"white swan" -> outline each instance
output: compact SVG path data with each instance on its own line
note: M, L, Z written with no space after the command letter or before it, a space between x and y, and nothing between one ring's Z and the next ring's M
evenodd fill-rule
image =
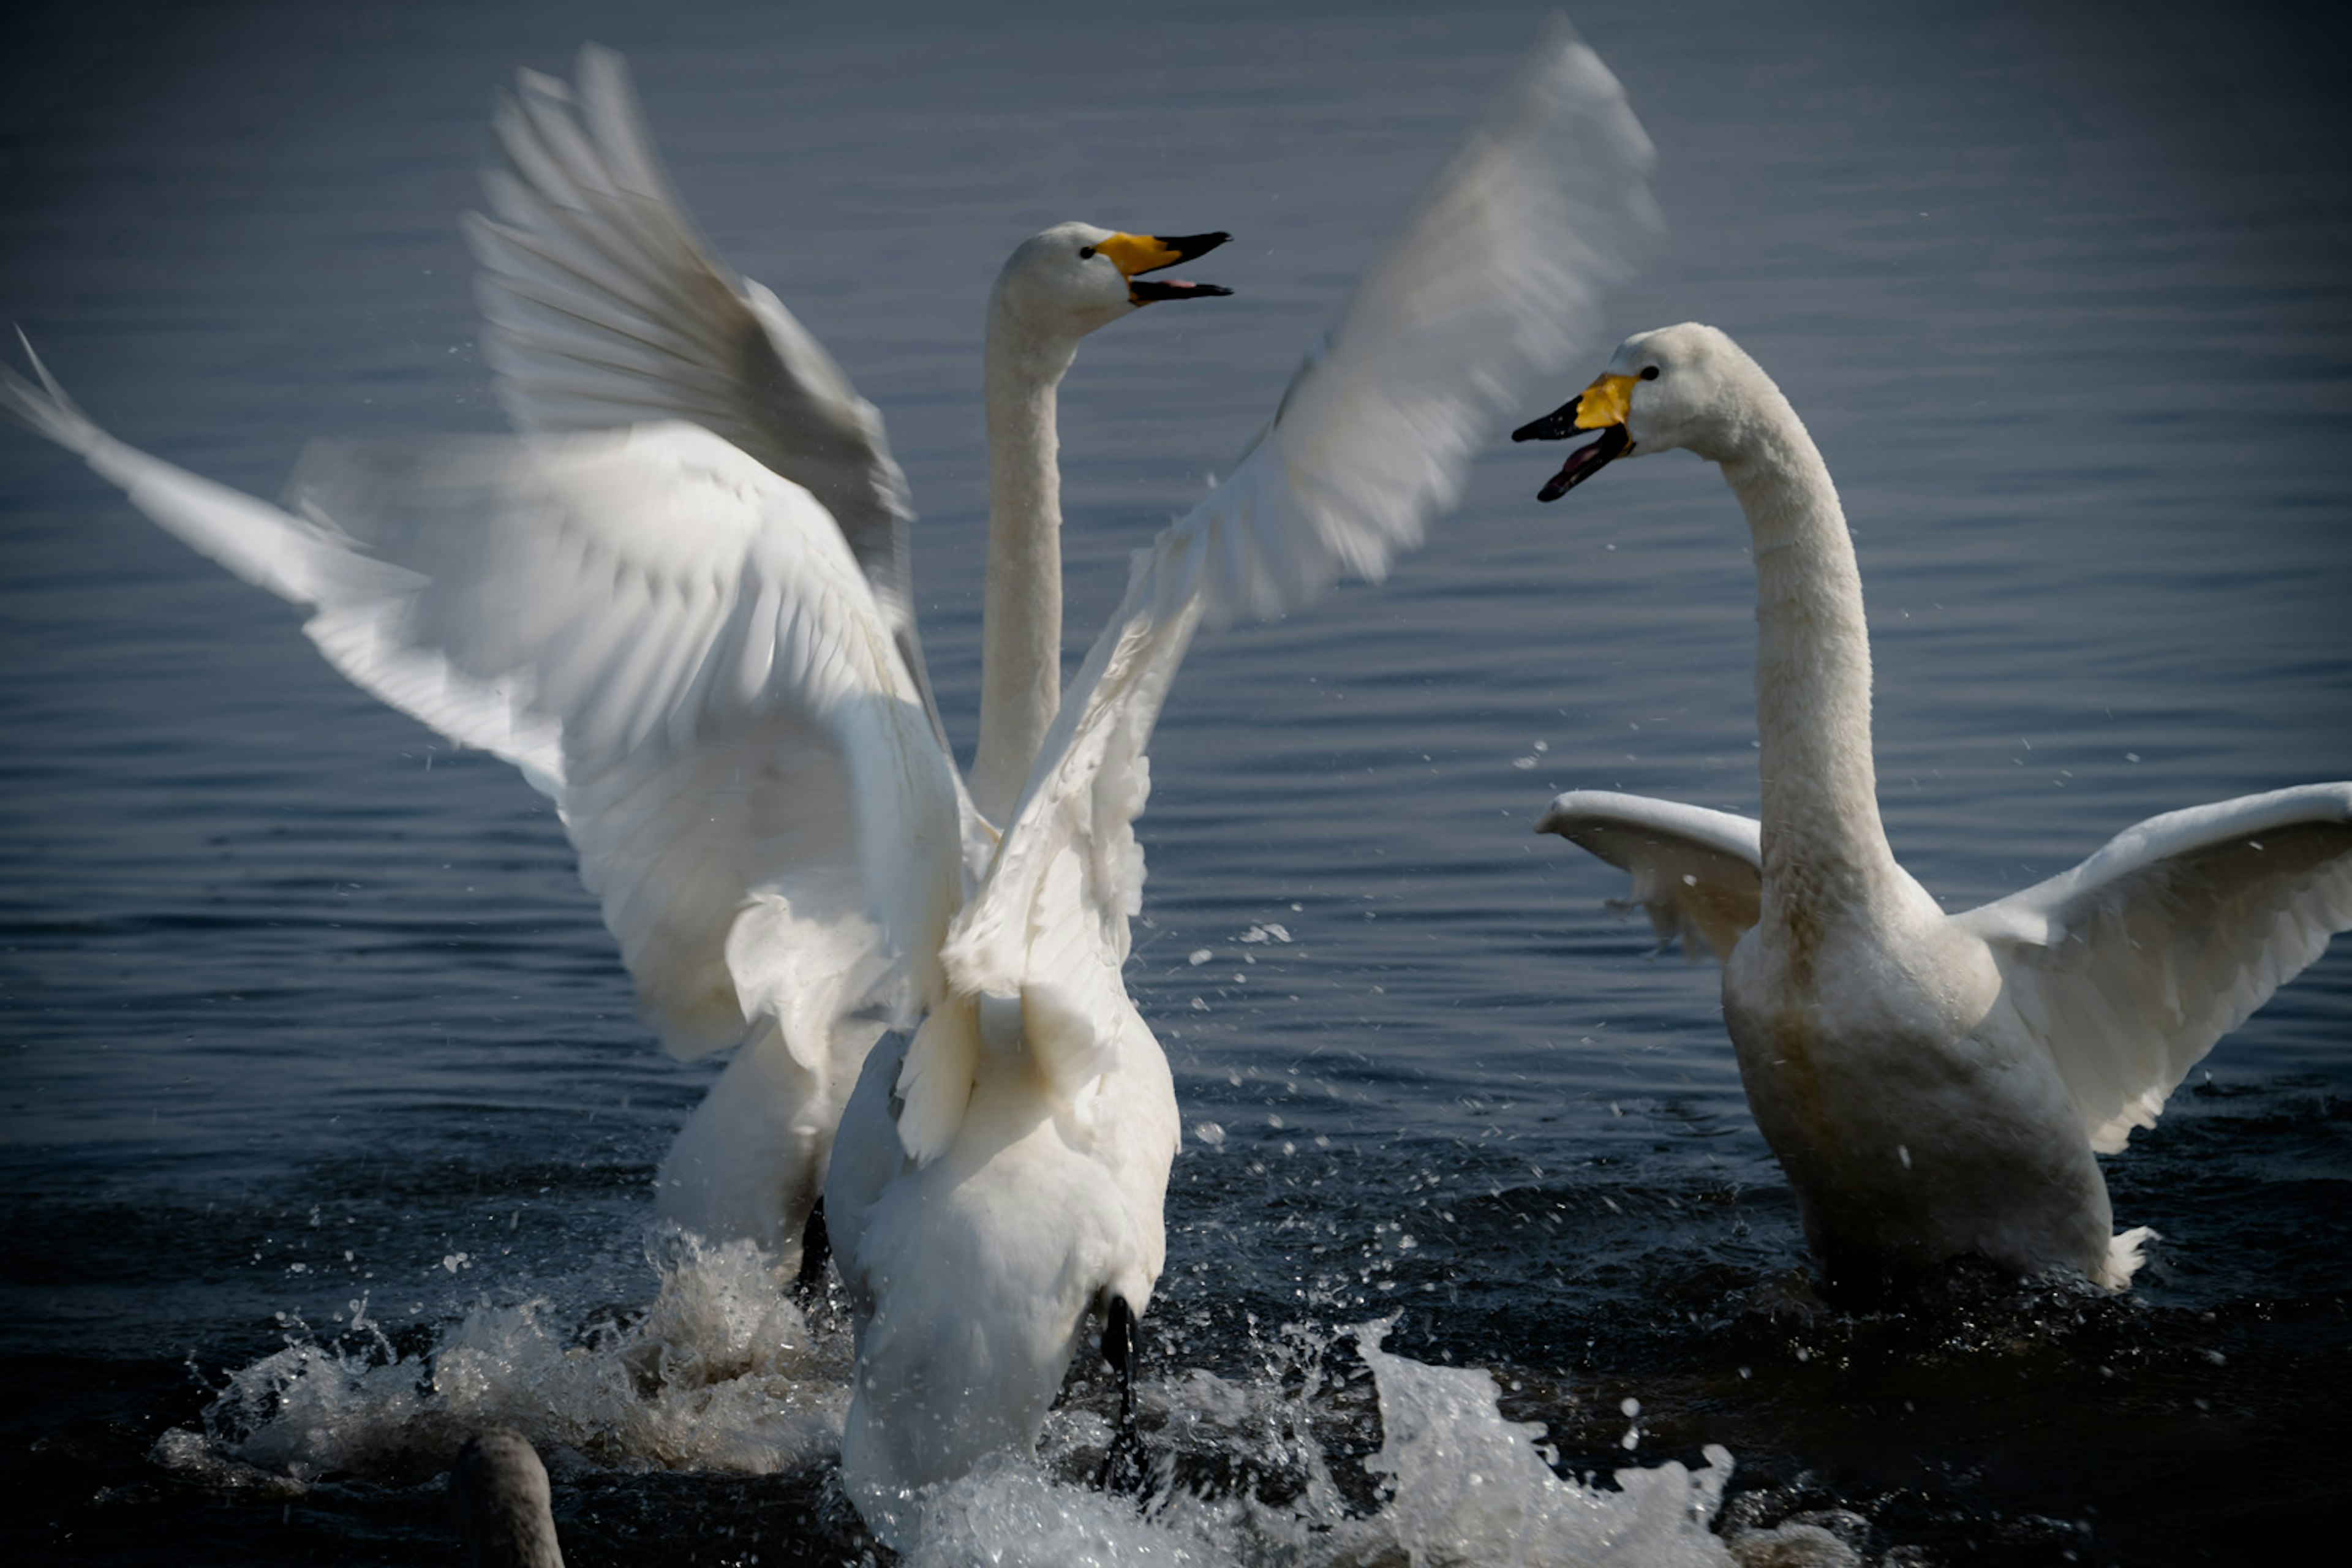
M317 612L306 630L347 677L446 735L514 761L554 801L652 1022L679 1058L743 1047L679 1134L658 1175L659 1213L709 1237L751 1237L794 1268L841 1106L905 979L864 901L856 842L856 767L839 739L764 689L765 670L744 668L738 702L712 701L706 679L727 658L765 661L774 626L751 626L776 529L762 515L794 482L830 513L868 584L919 706L937 727L911 605L906 484L885 443L879 416L773 294L712 256L660 167L620 56L592 45L578 58L578 89L526 70L493 120L504 165L484 175L495 217L466 216L499 397L518 428L571 439L312 449L290 486L294 519L112 441L57 391L0 379L0 403L84 457L156 521L247 578ZM1161 240L1064 223L1016 248L992 292L985 344L992 508L976 800L985 817L1003 821L1058 702L1062 616L1055 393L1082 336L1154 300L1223 295L1225 289L1142 277L1222 244L1222 233ZM991 850L994 831L966 811L959 831L975 868Z
M1029 1450L1090 1317L1131 1404L1137 1332L1164 1258L1163 1197L1180 1127L1167 1061L1120 980L1144 873L1132 826L1150 788L1144 749L1169 684L1200 622L1300 605L1343 573L1373 577L1448 504L1505 392L1590 328L1597 289L1631 270L1624 248L1655 226L1644 183L1649 147L1604 66L1562 30L1500 117L1456 159L1285 394L1276 416L1224 484L1134 559L1128 592L1063 702L992 860L940 947L946 985L903 1050L875 1050L844 1113L824 1197L858 1341L841 1458L848 1491L885 1541L908 1545L928 1489L961 1476L988 1452Z
M1832 1286L1870 1289L1956 1255L1977 1254L2023 1272L2064 1268L2121 1289L2137 1266L2145 1228L2116 1235L2096 1154L2119 1152L2205 1052L2352 925L2352 784L2313 784L2170 813L2130 828L2077 868L1997 902L1949 917L1894 859L1878 816L1871 740L1869 647L1855 557L1830 474L1798 416L1764 372L1719 330L1687 323L1631 337L1579 399L1516 433L1519 440L1600 431L1539 493L1552 500L1616 458L1684 448L1718 465L1748 519L1759 580L1758 706L1763 820L1601 791L1562 794L1538 824L1630 872L1662 938L1706 942L1724 962L1724 1014L1752 1110L1794 1189L1808 1241Z

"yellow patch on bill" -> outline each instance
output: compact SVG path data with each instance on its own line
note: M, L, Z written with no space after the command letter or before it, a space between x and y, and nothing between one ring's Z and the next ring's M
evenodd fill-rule
M1631 392L1638 378L1625 374L1605 374L1599 377L1579 396L1575 426L1588 431L1623 424L1627 416Z
M1153 237L1117 233L1097 244L1094 249L1112 259L1125 276L1129 277L1173 265L1182 258L1179 252Z

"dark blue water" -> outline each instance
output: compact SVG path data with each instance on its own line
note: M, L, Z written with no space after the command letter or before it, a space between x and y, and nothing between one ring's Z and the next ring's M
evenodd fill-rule
M1570 1470L1609 1469L1638 1395L1642 1462L1732 1449L1735 1523L1832 1508L1874 1561L2251 1562L2341 1517L2352 1356L2352 942L2337 947L2214 1054L2110 1173L2118 1219L2165 1235L2128 1300L1969 1283L1904 1315L1842 1317L1811 1299L1790 1196L1745 1111L1707 969L1652 956L1612 874L1528 827L1555 790L1600 785L1753 812L1750 573L1731 499L1696 460L1622 467L1555 508L1533 505L1547 454L1499 447L1428 551L1293 622L1203 638L1156 737L1146 917L1128 980L1175 1066L1191 1139L1171 1182L1161 1365L1295 1393L1298 1343L1400 1310L1391 1350L1498 1372L1509 1415L1548 1423ZM320 1462L304 1488L157 1457L236 1369L369 1321L422 1367L469 1310L540 1297L564 1332L655 1294L641 1237L654 1163L711 1077L655 1049L551 814L515 775L383 710L325 669L286 612L163 537L68 458L14 433L0 438L0 1357L10 1388L0 1452L16 1561L447 1561L429 1439ZM474 196L488 97L518 63L562 72L583 36L625 48L677 182L721 252L784 296L884 411L919 504L919 588L934 677L960 746L975 710L983 485L976 351L986 286L1013 242L1058 218L1239 237L1198 271L1236 297L1127 322L1088 342L1062 413L1074 654L1114 601L1129 551L1192 502L1266 415L1297 354L1534 37L1535 7L892 6L35 6L0 22L0 302L95 416L134 445L268 496L308 437L496 428L453 218ZM2185 7L1780 5L1580 15L1656 141L1671 239L1615 313L1622 331L1696 317L1727 328L1776 375L1822 444L1855 527L1875 638L1881 788L1897 852L1954 909L2038 880L2156 811L2352 772L2352 150L2340 20ZM572 1562L782 1561L866 1550L819 1458L761 1478L589 1447L558 1475ZM1340 1476L1380 1439L1361 1395L1302 1405ZM1234 1443L1194 1456L1203 1478L1280 1492L1297 1475ZM214 1459L253 1434L215 1408Z

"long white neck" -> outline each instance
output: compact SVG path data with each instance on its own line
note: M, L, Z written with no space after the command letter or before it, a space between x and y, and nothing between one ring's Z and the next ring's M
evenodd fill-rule
M1044 338L997 301L992 304L985 350L985 397L990 472L990 534L983 606L982 687L978 743L970 783L974 805L990 821L1009 827L1009 817L1059 704L1062 590L1055 389L1075 358L1076 340Z
M1816 447L1785 398L1767 383L1738 446L1720 465L1750 524L1759 588L1757 689L1762 794L1762 850L1768 904L1776 885L1811 896L1865 897L1896 870L1876 804L1871 728L1871 667L1864 600L1853 549L1833 484Z

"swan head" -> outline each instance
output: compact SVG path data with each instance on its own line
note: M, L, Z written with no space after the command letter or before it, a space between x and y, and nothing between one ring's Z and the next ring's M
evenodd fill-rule
M1540 500L1553 501L1616 458L1685 448L1718 464L1734 458L1760 425L1756 416L1780 396L1767 375L1728 335L1711 326L1688 322L1636 334L1620 344L1603 373L1576 397L1551 414L1519 427L1512 437L1517 441L1565 439L1597 431L1600 438L1572 452L1560 470L1538 494Z
M994 308L1040 337L1071 342L1155 301L1227 296L1232 290L1214 285L1145 277L1211 251L1231 237L1224 232L1173 237L1131 235L1076 221L1050 227L1020 245L1004 264L995 285Z

